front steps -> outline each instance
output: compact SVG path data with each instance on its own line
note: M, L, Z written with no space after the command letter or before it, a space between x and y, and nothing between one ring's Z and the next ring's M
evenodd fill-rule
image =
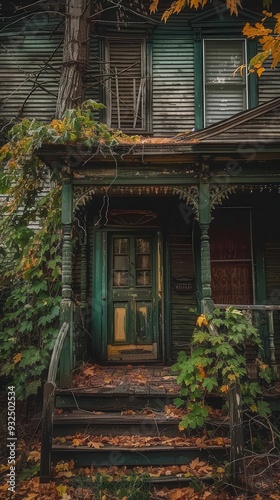
M204 481L209 482L213 480L211 472L229 458L228 422L220 422L209 424L208 434L188 435L177 427L181 419L170 411L173 401L179 394L176 378L163 367L123 367L123 379L121 367L115 369L117 375L114 379L114 369L103 367L101 376L97 369L89 371L90 375L86 385L69 389L55 389L55 412L53 418L53 433L51 447L52 478L54 478L57 464L73 461L75 469L80 467L93 469L96 473L103 468L126 468L130 471L139 466L149 482L167 484L188 483L192 478L200 475L192 469L194 463L205 464L207 473L200 474ZM160 468L163 472L156 477L149 473L150 468ZM45 475L42 482L49 480ZM178 474L172 473L178 469ZM95 374L98 382L94 379Z

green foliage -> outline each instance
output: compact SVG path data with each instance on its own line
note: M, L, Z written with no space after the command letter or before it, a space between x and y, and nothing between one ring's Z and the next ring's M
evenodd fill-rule
M0 193L6 195L5 203L0 206L0 231L1 235L0 254L0 290L2 290L2 317L0 323L0 354L1 360L0 375L14 382L18 399L24 399L32 394L36 394L49 364L50 356L59 328L61 259L60 190L60 171L50 171L40 159L39 150L43 144L68 144L79 142L86 146L113 147L123 136L120 131L112 132L106 125L98 123L94 117L95 111L104 106L88 100L80 108L68 110L61 120L54 120L48 124L33 120L24 119L12 127L8 134L9 142L0 149Z
M255 412L262 416L266 416L270 411L268 404L261 400L262 390L259 383L246 380L246 361L244 351L246 344L254 345L261 350L261 343L258 331L242 313L233 307L229 307L223 312L218 309L214 310L213 314L207 316L201 315L197 320L198 328L194 332L192 342L192 350L189 357L184 351L179 352L177 363L171 368L178 373L177 382L182 385L181 394L182 398L187 398L187 405L185 399L177 398L174 403L178 406L186 405L186 413L181 422L180 427L193 429L203 426L209 415L209 410L205 401L208 394L217 394L225 399L232 384L239 384L243 402L250 411ZM271 381L271 371L262 361L258 360L260 378L267 382Z

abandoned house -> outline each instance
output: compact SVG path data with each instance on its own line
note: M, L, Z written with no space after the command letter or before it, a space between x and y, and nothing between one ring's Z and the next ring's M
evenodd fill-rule
M70 166L63 177L62 199L63 255L64 260L62 294L69 328L61 359L61 387L71 387L73 367L81 359L91 359L102 365L131 365L163 366L173 364L180 350L188 350L195 320L192 308L206 313L213 304L223 308L233 305L248 312L258 324L263 338L265 359L274 366L280 363L280 329L279 318L280 296L280 178L279 169L280 147L280 118L279 69L271 69L268 63L261 78L243 71L233 75L237 67L247 64L258 48L255 41L242 36L242 28L246 22L254 23L262 16L257 2L246 2L238 17L229 15L227 9L211 4L203 10L184 10L163 23L160 14L150 15L147 9L121 2L91 18L91 31L88 67L85 83L85 98L106 104L98 119L111 127L142 138L134 144L120 144L111 152L90 151L77 145L42 147L41 156L47 165ZM1 30L0 96L1 100L1 119L8 121L14 116L39 118L46 121L54 117L62 54L63 22L47 9L28 21L15 22ZM70 251L73 219L79 220L80 238L74 254Z

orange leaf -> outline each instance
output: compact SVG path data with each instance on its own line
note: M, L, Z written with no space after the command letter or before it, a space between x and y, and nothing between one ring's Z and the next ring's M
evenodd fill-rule
M222 385L220 389L221 392L223 393L227 393L229 388L229 386L227 385Z
M88 446L93 448L95 449L99 449L104 446L101 442L96 442L90 441L88 444Z
M22 353L16 353L18 354L14 355L13 360L14 364L17 364L22 358Z

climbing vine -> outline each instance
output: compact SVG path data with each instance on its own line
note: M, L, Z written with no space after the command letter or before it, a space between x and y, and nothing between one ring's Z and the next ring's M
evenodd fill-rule
M269 405L262 399L262 389L260 381L270 382L273 375L272 371L267 365L257 358L258 372L259 381L249 380L247 376L247 366L245 353L246 345L254 346L257 352L261 347L261 341L257 330L242 312L231 306L223 312L216 308L213 313L206 316L202 314L198 318L192 340L190 357L184 350L179 353L177 363L171 368L178 372L177 383L182 384L181 397L175 400L176 406L186 406L186 412L180 424L181 428L193 428L202 427L210 415L207 400L208 395L216 394L226 401L228 392L233 383L238 384L244 405L250 412L265 416L270 412Z
M8 141L0 150L0 190L2 202L0 208L0 231L1 235L0 254L0 280L2 317L0 321L0 356L2 361L0 376L16 385L18 399L24 399L30 395L36 394L44 377L59 326L60 301L61 249L60 204L60 172L54 169L50 171L39 157L39 150L43 144L62 144L81 143L88 148L105 146L111 148L125 135L118 131L113 131L95 119L95 113L104 106L91 101L87 101L78 108L68 110L60 120L56 119L47 124L33 120L24 119L12 127L9 132Z

